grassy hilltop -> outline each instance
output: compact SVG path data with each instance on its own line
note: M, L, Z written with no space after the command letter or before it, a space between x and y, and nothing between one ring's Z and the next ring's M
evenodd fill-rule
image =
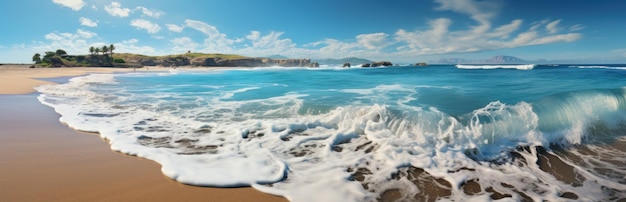
M141 66L154 63L154 65L170 64L167 66L176 65L188 65L189 61L196 59L216 58L217 59L240 59L251 58L249 57L232 54L222 54L190 53L172 55L158 56L150 56L138 54L126 53L114 53L108 49L100 54L101 51L89 51L92 53L88 55L70 55L62 49L60 49L54 52L46 52L43 56L38 53L33 56L33 61L37 66L44 67L126 67Z
M90 47L88 55L70 55L65 51L61 49L54 52L45 52L44 58L38 53L33 56L33 60L37 66L50 67L131 67L154 66L174 67L178 66L215 67L263 67L272 66L295 67L319 67L319 64L315 62L311 63L311 59L284 59L262 58L249 57L232 54L221 54L215 53L211 54L203 53L195 53L189 52L182 54L159 56L149 56L137 54L125 53L114 53L115 47L112 45L99 48Z

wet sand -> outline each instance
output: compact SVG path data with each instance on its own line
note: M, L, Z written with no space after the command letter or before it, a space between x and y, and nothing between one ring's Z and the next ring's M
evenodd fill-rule
M96 134L79 133L58 122L59 115L54 112L52 108L43 105L38 102L35 94L23 94L21 95L0 95L0 201L287 201L283 198L263 193L251 188L212 188L183 185L164 176L160 170L160 165L151 161L111 151L108 144ZM131 69L84 68L32 69L21 67L5 67L0 67L0 94L16 94L32 92L32 86L50 83L36 80L34 78L83 75L88 72L104 72L133 71Z

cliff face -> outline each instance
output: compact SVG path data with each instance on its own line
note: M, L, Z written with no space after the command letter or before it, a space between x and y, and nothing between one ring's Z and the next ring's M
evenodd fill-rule
M167 67L172 66L188 66L211 67L269 67L273 66L288 67L319 67L319 64L315 63L311 63L310 59L281 59L259 58L242 58L228 59L216 57L197 57L192 59L185 57L173 57L169 58L158 59L150 58L140 58L136 60L126 61L132 63L138 63L145 66L163 66Z
M281 59L259 58L245 58L233 59L211 58L204 58L201 57L192 59L188 65L196 66L217 67L269 67L273 66L288 67L319 67L319 64L315 63L311 63L310 59Z
M96 66L107 67L118 66L133 67L140 66L161 66L165 67L180 66L215 67L270 67L274 66L283 67L319 67L318 62L313 62L309 59L283 59L261 58L253 58L236 55L214 54L196 54L194 53L178 55L158 56L148 56L133 54L122 53L113 55L116 59L120 59L125 62L113 64L113 58L107 55L71 56L56 56L49 59L51 66L55 67Z

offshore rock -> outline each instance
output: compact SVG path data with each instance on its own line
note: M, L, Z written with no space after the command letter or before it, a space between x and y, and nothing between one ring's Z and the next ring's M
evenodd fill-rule
M319 63L317 62L312 62L314 63L310 63L309 67L315 68L319 67Z
M381 62L376 62L372 63L371 67L388 66L393 66L393 64L389 61L379 61Z

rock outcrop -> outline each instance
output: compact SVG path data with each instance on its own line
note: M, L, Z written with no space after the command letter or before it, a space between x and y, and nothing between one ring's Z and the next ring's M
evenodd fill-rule
M364 63L366 64L362 64L361 67L371 67L371 64L369 63Z
M347 68L351 67L351 64L349 62L347 62L343 64L342 67L349 67Z
M60 60L62 59L57 57L53 57L49 59L50 61L51 66L54 67L61 67L66 66L62 60Z
M393 66L393 64L389 61L382 61L378 62L375 62L371 64L371 67L389 66Z

